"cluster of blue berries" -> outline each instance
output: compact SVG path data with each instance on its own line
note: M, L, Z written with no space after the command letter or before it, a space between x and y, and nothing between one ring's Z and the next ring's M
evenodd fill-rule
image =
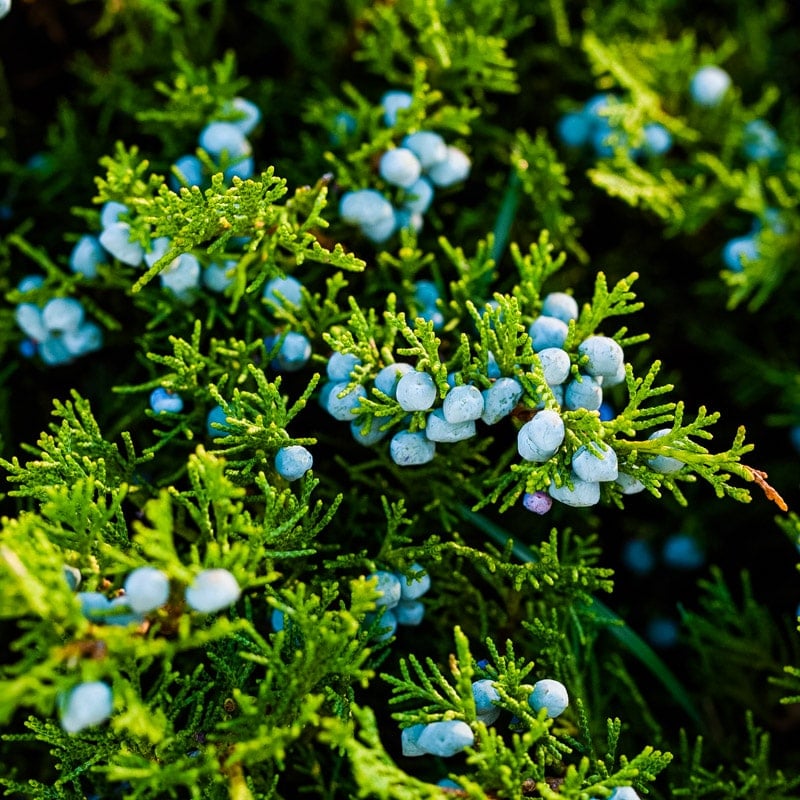
M20 302L14 312L15 321L26 337L19 346L23 356L30 358L38 354L44 363L53 366L69 363L76 358L98 350L103 344L103 332L96 323L86 319L85 310L79 299L68 297L57 297L49 299L42 308L31 302ZM38 289L44 282L43 276L31 275L22 279L17 287L18 291L24 293Z
M566 146L577 149L591 147L598 158L609 158L614 155L615 146L626 146L632 159L640 156L655 157L666 155L672 147L672 135L661 123L647 123L642 130L642 143L640 147L627 147L628 137L625 131L613 125L609 118L609 111L616 98L612 94L598 94L588 100L580 110L568 113L562 116L557 123L557 135Z
M164 606L170 597L170 578L162 571L153 567L141 567L132 571L124 580L124 594L111 599L101 592L78 592L77 596L84 616L95 624L114 624L119 625L142 624L146 615ZM88 727L101 724L112 714L113 698L111 688L101 680L79 684L59 701L62 728L71 734ZM212 613L222 610L237 601L241 592L237 580L227 569L203 569L185 589L185 601L190 608L201 613ZM73 592L80 586L81 572L73 566L65 566L63 570L65 579Z
M261 111L254 103L242 97L236 97L223 107L220 115L221 119L213 119L202 129L198 137L198 144L213 160L218 170L223 172L226 181L231 181L234 176L244 180L252 177L254 173L254 164L251 144L247 138L261 121ZM177 159L172 168L169 185L177 192L182 186L204 186L210 177L207 173L203 163L195 154L185 154Z
M380 633L378 639L383 642L395 634L398 625L416 626L421 623L426 609L420 598L429 591L431 584L430 578L421 565L415 562L410 568L412 575L410 581L402 573L379 570L369 575L368 579L376 581L376 589L381 595L376 602L380 623ZM375 618L371 617L368 622Z
M442 757L453 756L474 744L474 734L469 724L461 720L447 720L413 725L401 731L401 744L403 756L435 755ZM534 684L527 702L537 714L544 710L548 718L556 718L565 711L569 704L568 693L563 684L553 679L543 679ZM488 726L496 722L501 712L500 703L501 698L493 680L483 679L473 682L472 689L477 719Z
M399 204L396 208L385 194L378 190L366 188L346 192L340 199L339 214L344 221L358 227L362 234L375 243L386 242L397 230L410 227L417 231L421 229L424 215L430 206L437 188L446 188L464 181L469 175L471 164L469 157L459 148L447 144L441 135L433 131L422 130L406 135L398 146L383 152L378 165L378 173L390 191L399 191ZM381 101L386 125L390 127L396 123L398 110L411 106L412 96L405 92L393 91L385 94Z

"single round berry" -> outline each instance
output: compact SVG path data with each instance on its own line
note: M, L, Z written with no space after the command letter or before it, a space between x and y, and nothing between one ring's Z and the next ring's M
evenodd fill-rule
M170 588L168 576L160 570L152 567L141 567L136 569L128 575L124 583L125 595L128 604L133 611L140 614L146 614L164 605L168 601Z
M669 537L663 546L662 557L665 564L670 567L682 570L692 570L697 569L705 563L705 554L693 537L687 534L676 534Z
M122 263L135 267L140 265L144 257L144 247L138 242L130 240L131 229L129 224L122 222L115 222L104 228L98 238L101 245L107 252Z
M572 489L566 484L559 487L552 481L549 487L548 492L553 499L572 507L589 507L597 504L600 499L600 482L584 481L571 474Z
M562 292L552 292L544 297L541 313L543 315L557 318L568 324L572 320L577 320L579 315L579 310L577 302L572 295Z
M237 262L233 260L227 260L221 263L213 262L206 267L202 275L202 281L205 286L212 291L219 293L223 292L233 283Z
M398 111L409 107L413 100L412 94L402 91L388 91L382 97L380 103L384 110L384 122L387 127L393 126L397 119Z
M105 252L97 238L90 235L85 235L80 238L71 251L69 262L70 269L77 274L81 274L87 278L94 278L97 274L97 266L105 262Z
M758 243L756 235L748 234L730 240L723 246L722 257L725 266L730 270L734 272L741 272L743 268L752 263L758 261L760 256Z
M430 131L418 131L405 137L402 142L403 147L411 151L417 158L423 170L429 170L435 165L447 159L447 146L445 140L437 133Z
M564 440L565 436L565 428L563 420L558 412L550 410L542 410L522 426L518 432L517 447L519 455L527 461L544 462L551 458L556 452Z
M361 230L362 234L371 241L377 244L380 244L386 241L394 234L398 227L398 218L393 208L392 211L392 216L380 220L371 224L361 224Z
M273 362L273 367L280 371L291 372L301 370L308 362L312 353L311 343L305 335L291 330L283 336L280 348Z
M335 350L329 358L326 367L326 372L328 379L335 382L342 381L349 381L353 370L357 366L361 364L361 360L352 353L342 353Z
M197 257L190 253L183 253L160 272L159 277L162 286L168 290L178 298L183 300L191 299L193 290L199 287L201 275L201 267Z
M497 712L499 715L499 710L495 703L501 700L500 695L496 688L493 681L489 679L481 679L472 683L472 692L476 710L478 715L483 715L489 712Z
M532 493L524 493L522 503L527 510L539 515L543 515L550 511L554 500L544 491L537 491Z
M427 416L425 434L431 442L452 443L468 439L476 435L476 428L474 420L467 420L456 423L448 422L445 418L442 409L435 409Z
M215 426L226 426L227 420L226 413L222 407L217 405L208 412L206 419L206 431L209 436L214 437L222 437L230 435L229 429L221 429Z
M121 221L121 217L129 213L129 209L125 204L115 201L108 201L101 206L100 215L100 224L102 228L107 228L113 224Z
M340 199L339 212L343 221L356 225L369 228L389 223L394 227L394 209L392 205L380 192L370 189L363 189L345 193Z
M437 397L437 389L433 379L429 373L414 370L402 376L396 386L396 399L402 409L406 411L417 411L431 409Z
M622 348L614 339L604 336L595 335L586 338L578 347L579 357L587 359L582 367L588 375L595 377L614 377L618 375L620 368L624 362L624 353Z
M588 115L582 112L571 112L562 116L558 121L556 127L556 132L558 137L567 147L576 148L584 147L588 143L592 128L593 122L592 118Z
M417 745L429 754L444 757L449 757L474 744L474 735L468 724L460 720L448 720L429 723L417 738Z
M378 607L394 608L400 601L402 597L402 590L401 579L394 573L383 570L378 570L367 576L368 580L374 580L376 583L376 590L380 595L375 602Z
M777 133L773 127L765 121L760 119L756 119L749 122L745 127L742 148L745 157L754 161L768 161L780 155L781 151L781 144Z
M470 172L471 162L468 156L461 149L448 145L445 159L431 166L427 172L427 176L435 186L445 188L466 180Z
M569 354L561 348L549 347L539 351L537 355L542 366L544 377L547 384L551 386L559 385L565 382L570 375L571 365Z
M655 568L656 560L652 547L646 539L629 539L623 547L621 555L622 561L629 570L634 573L640 575L647 575Z
M381 427L386 423L386 419L374 416L366 427L363 418L357 418L351 421L350 426L353 439L358 443L364 446L372 446L385 438L389 430Z
M61 726L67 733L76 733L88 727L99 725L110 717L113 710L113 697L111 689L107 684L101 681L81 683L73 688L63 700L61 706Z
M537 713L544 709L549 717L556 718L565 711L569 704L568 694L565 686L558 681L550 679L543 679L535 683L529 699L529 704Z
M607 444L600 442L592 442L591 446L583 445L574 453L571 464L572 469L576 476L583 481L598 482L614 481L618 476L618 461L616 452Z
M425 612L425 606L420 600L401 600L393 610L398 623L398 625L409 626L416 626L422 623Z
M645 126L643 130L644 137L643 150L646 155L653 157L665 155L672 148L672 137L668 130L662 125L657 123L652 123Z
M662 474L671 474L678 471L684 466L683 462L676 458L662 455L648 458L647 462L651 469ZM648 440L654 440L671 433L671 429L660 429L648 436Z
M151 239L149 243L149 250L144 255L144 261L147 266L151 267L165 255L169 249L172 240L166 236L162 236Z
M228 119L227 122L240 130L245 137L252 132L261 120L261 111L256 104L240 96L236 96L232 100L225 103L221 110L221 114L226 117L236 117L233 119Z
M679 627L676 621L667 617L659 617L652 618L647 624L645 634L648 640L655 646L661 648L669 648L677 645L679 634Z
M366 390L360 384L346 392L348 381L341 381L326 384L326 399L324 406L330 415L340 421L351 421L361 412L360 399L367 397Z
M201 161L194 155L187 154L178 158L172 166L169 178L170 187L177 192L181 187L202 186L204 179L204 167Z
M414 185L421 175L422 168L419 161L412 151L402 147L387 150L381 158L379 164L379 173L382 178L392 185L407 189Z
M401 598L404 600L415 600L422 596L429 591L431 584L431 579L420 564L414 562L409 568L411 575L410 581L402 574L398 574L401 586Z
M644 484L640 481L627 473L620 472L615 480L615 484L621 487L622 494L626 495L638 493L644 490L645 488Z
M276 454L274 463L276 471L287 481L292 481L300 479L313 466L313 456L305 447L298 445L293 445L280 448Z
M523 394L523 387L515 378L505 377L500 377L487 389L482 392L484 400L484 408L481 418L484 423L491 425L495 424L505 417L509 415L516 406Z
M567 384L564 393L564 403L568 409L575 410L582 408L589 410L599 410L603 400L603 392L600 383L594 378L584 374L580 379L574 379Z
M641 800L641 799L637 792L631 786L624 786L622 787L616 787L607 800Z
M278 308L295 307L300 307L302 303L302 284L295 278L291 276L271 278L265 285L262 296L265 301L270 305Z
M566 339L568 332L568 325L559 318L543 315L535 320L529 327L528 332L532 340L532 344L534 351L540 351L547 348L562 348Z
M395 635L398 624L398 620L396 615L394 609L384 608L377 613L366 614L365 621L368 626L372 625L377 618L379 621L377 627L372 637L374 641L381 642L388 640Z
M413 466L420 465L430 462L435 456L435 443L427 438L424 431L412 432L405 430L395 434L390 441L390 456L395 463L400 466Z
M406 198L403 202L403 209L412 214L424 214L429 208L434 196L434 190L431 184L426 178L422 177L417 180L406 189Z
M72 591L75 591L81 583L82 577L81 573L77 568L70 565L64 565L62 570L65 580Z
M713 107L720 104L731 85L731 79L729 74L718 66L708 65L697 70L691 79L690 88L691 97L696 104L703 107Z
M212 613L228 607L238 600L241 590L235 577L226 569L217 568L204 570L197 575L191 585L186 589L185 598L188 605L194 610L205 613Z
M198 139L199 146L211 155L217 158L224 153L231 159L243 158L249 156L252 150L250 143L237 125L227 122L210 122L200 133Z
M484 408L484 401L482 393L477 387L470 385L454 386L444 398L442 409L445 420L450 423L456 424L481 418Z

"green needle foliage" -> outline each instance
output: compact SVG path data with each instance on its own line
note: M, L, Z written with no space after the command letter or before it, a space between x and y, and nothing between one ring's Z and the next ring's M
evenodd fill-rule
M781 495L796 485L796 456L774 429L799 423L796 325L800 189L796 55L800 43L787 2L737 2L734 14L658 0L646 4L416 0L381 2L179 0L88 3L16 3L0 23L0 623L0 786L8 798L254 800L293 798L596 800L609 797L791 798L800 788L796 711L800 690L796 571L800 524ZM458 722L473 740L452 756L410 755L405 736L441 722ZM725 69L732 81L716 106L692 100L692 76L708 64ZM563 683L570 704L554 718L530 704L537 681ZM475 682L492 684L496 719L476 706ZM546 419L557 442L524 444ZM583 144L569 140L566 114L585 126ZM615 366L601 365L591 343L602 344ZM59 62L27 67L28 51ZM654 153L653 126L671 143ZM400 391L416 379L431 397ZM86 688L109 700L75 702ZM584 463L609 469L595 481ZM393 175L392 157L411 171Z

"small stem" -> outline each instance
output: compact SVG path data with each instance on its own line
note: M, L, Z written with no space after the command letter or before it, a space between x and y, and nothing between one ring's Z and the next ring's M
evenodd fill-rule
M500 261L507 245L511 228L515 218L519 203L520 180L516 170L513 166L493 230L494 238L491 256L496 265Z

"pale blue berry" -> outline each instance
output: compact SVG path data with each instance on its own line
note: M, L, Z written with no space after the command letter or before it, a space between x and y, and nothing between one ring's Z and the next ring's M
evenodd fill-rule
M88 278L94 278L97 274L97 267L105 261L105 252L97 238L91 235L85 235L80 237L71 252L69 260L70 269L75 273L83 275Z
M408 626L416 626L422 623L425 612L425 606L420 600L401 600L393 610L395 616L399 625Z
M419 305L426 306L435 306L441 295L437 286L434 282L426 280L419 280L414 283L414 299Z
M572 295L562 292L552 292L544 297L541 313L543 315L557 318L568 324L572 320L577 320L579 315L579 310L577 302Z
M718 105L723 99L731 85L731 79L729 74L721 68L714 65L708 65L697 70L692 77L690 84L690 93L693 100L697 105L704 107L713 107Z
M548 348L562 348L566 339L568 332L568 325L563 321L555 317L543 315L535 320L529 327L528 332L532 340L532 344L534 351L538 351Z
M406 229L411 229L417 233L424 227L424 219L422 213L416 212L412 212L404 207L395 211L395 227L397 230Z
M471 161L465 153L456 147L448 146L445 159L431 166L427 172L428 177L434 185L443 188L449 187L465 180L469 175L471 167Z
M752 234L747 234L730 240L723 246L722 257L725 266L730 270L736 272L741 272L743 268L759 259L760 255L757 237Z
M424 464L430 462L435 457L435 443L427 438L424 431L412 432L405 430L395 434L390 441L390 456L395 463L400 466L412 466Z
M111 689L107 684L101 681L81 683L73 688L61 702L61 726L67 733L76 733L88 727L99 725L110 717L113 710L113 697Z
M599 410L603 400L603 392L600 383L594 378L584 374L580 379L574 379L567 384L564 393L564 403L568 409L575 410L582 408L589 410Z
M434 381L430 374L416 370L402 376L396 386L396 399L402 409L406 411L417 411L431 409L437 397L437 389Z
M397 119L398 111L409 107L413 100L412 95L403 91L388 91L382 97L380 103L384 111L384 121L386 126L390 127L394 125Z
M198 139L199 146L211 155L218 158L224 153L231 159L245 158L251 154L251 146L246 137L236 125L229 122L210 122L200 133Z
M683 462L676 458L667 456L659 455L646 460L651 469L662 474L671 474L678 471L684 466ZM671 433L671 429L661 429L648 436L648 440L654 440Z
M380 192L370 189L363 189L345 193L340 199L339 212L343 221L363 227L371 227L384 224L389 220L394 227L394 210L392 205Z
M124 584L126 602L133 611L139 614L146 614L164 605L168 601L170 588L168 576L162 571L152 567L141 567L136 569L128 575Z
M429 754L444 757L449 757L474 744L474 735L470 727L462 720L447 720L429 723L417 738L417 745Z
M202 186L204 179L204 168L202 162L194 155L187 154L178 158L176 162L172 165L169 180L170 187L177 192L181 187Z
M484 408L484 400L481 391L473 385L460 385L451 389L444 398L442 409L445 420L450 423L456 424L481 418Z
M144 257L144 247L138 242L130 240L131 229L129 224L124 222L116 222L105 227L98 237L100 243L107 252L121 262L130 266L140 266Z
M351 353L342 353L335 350L329 358L326 367L326 374L329 380L336 382L341 381L349 381L354 368L362 363L360 359L355 355Z
M263 291L263 299L269 304L279 308L294 307L300 307L302 303L302 284L295 278L291 276L285 277L276 277L269 280L266 284Z
M375 378L375 388L394 400L397 395L397 385L400 379L409 372L414 372L414 367L402 361L392 364L388 364L379 371Z
M250 156L238 159L223 170L223 174L226 181L231 182L236 176L242 180L247 180L253 177L255 169L254 159Z
M404 600L415 600L427 593L431 586L431 580L429 576L421 565L415 562L409 568L411 575L410 579L401 574L398 575L401 587L401 598Z
M523 425L518 431L517 444L518 453L525 460L536 462L545 462L554 455L564 440L565 436L565 426L563 420L558 412L550 410L543 410L536 413L534 417Z
M348 381L327 384L331 387L327 392L327 399L324 405L329 414L339 421L351 421L361 412L360 399L367 396L364 386L358 385L346 392Z
M144 261L147 266L152 267L158 261L165 256L170 247L171 241L169 237L165 236L161 236L150 240L149 245L149 249L144 255Z
M485 424L493 425L508 415L515 408L523 393L523 387L515 378L500 377L490 387L482 392L484 400L484 408L481 418Z
M478 719L482 721L487 725L491 725L496 721L500 714L501 710L495 703L500 701L500 695L496 688L493 681L489 679L482 679L472 683L472 692Z
M161 285L179 299L186 300L191 299L193 290L199 287L201 272L201 267L197 258L192 253L183 253L175 259L163 270L159 274Z
M128 208L125 204L115 201L108 201L101 206L100 217L100 223L102 228L106 228L120 221L121 217L129 212Z
M226 426L227 423L226 413L221 406L217 405L208 412L206 420L206 431L209 436L214 437L222 437L230 435L230 431L226 427L222 430L215 425Z
M298 445L293 445L280 448L276 454L274 463L276 471L287 481L291 481L298 480L310 470L313 464L313 456L305 447Z
M240 96L236 96L232 100L225 103L220 111L223 117L236 117L233 119L227 119L227 123L239 129L244 136L248 136L253 131L260 121L262 116L261 111L256 104Z
M151 392L149 399L150 406L153 411L158 414L163 413L180 413L183 409L183 400L180 394L171 391L163 387L158 387Z
M110 606L110 601L104 594L97 592L79 592L76 596L80 604L82 614L90 621L100 623L105 622Z
M10 13L12 4L12 0L0 0L0 20L6 16Z
M612 338L598 335L594 335L586 338L578 347L578 355L587 361L582 363L582 369L592 377L614 377L618 375L620 368L624 362L624 353L622 347Z
M36 305L32 303L19 303L14 310L14 317L17 324L22 331L35 342L40 342L44 340L49 336L49 332L42 319L42 313L40 308Z
M81 583L82 577L80 572L77 568L70 565L64 565L62 569L65 580L72 591L75 591Z
M207 266L203 272L202 277L203 284L212 291L222 293L233 283L237 262L233 260L227 260L221 263L213 262Z
M558 488L552 481L547 492L553 499L572 507L589 507L597 504L600 499L600 482L584 481L571 474L572 489L566 484Z
M212 613L223 609L233 604L240 596L241 590L235 577L226 569L217 568L203 570L195 578L191 585L186 589L185 596L187 604L194 610L205 613Z
M388 640L395 635L398 624L398 620L394 610L384 608L378 613L371 613L366 615L365 622L370 626L379 616L379 623L376 631L373 636L374 641L382 642Z
M377 244L387 241L395 232L397 228L398 222L394 209L392 209L392 216L381 219L373 223L361 225L361 231L366 238Z
M382 156L379 163L379 174L387 182L392 185L407 189L411 187L420 178L422 169L420 162L412 151L403 147L387 150Z
M442 409L435 409L427 416L425 434L431 442L452 443L468 439L476 435L476 426L474 420L467 420L456 423L449 422L445 419Z
M290 331L284 335L279 350L273 362L274 367L281 371L291 372L301 370L308 362L312 353L311 343L305 335L297 332Z
M780 155L781 151L781 144L776 130L768 123L761 119L755 119L745 125L742 149L746 158L756 161L768 161Z
M551 386L559 385L565 382L570 375L571 365L569 354L561 348L549 347L539 351L537 355L542 366L545 382Z
M643 150L646 155L655 157L665 155L672 148L672 137L668 130L662 125L657 123L652 123L645 126L643 130L644 137Z
M408 757L414 757L426 755L427 751L418 745L418 739L427 726L423 723L419 723L406 728L401 731L401 745L402 755Z
M84 308L76 298L54 298L46 303L42 310L42 321L48 331L61 333L79 328L84 319Z
M645 488L644 484L640 481L627 473L620 472L615 481L616 484L621 487L622 494L626 495L638 493L644 490Z
M137 612L132 609L126 596L119 596L110 600L108 608L109 612L104 621L110 625L125 626L132 624L140 625L144 620L143 615Z
M405 137L402 142L402 146L412 151L419 161L423 170L428 170L447 158L447 145L443 138L437 133L430 131L418 131Z
M607 800L641 800L637 792L631 786L624 786L620 787L616 787Z
M430 182L422 176L407 188L403 208L407 211L413 214L424 214L429 208L434 196L434 190Z
M535 683L529 699L529 704L537 713L544 708L549 718L556 718L565 711L569 704L568 694L565 686L558 681L550 679L543 679Z
M64 331L61 336L60 342L66 350L70 357L82 355L98 350L102 346L103 336L101 329L94 322L84 321L78 328L71 330Z
M364 446L372 446L385 438L388 433L388 429L381 429L387 420L376 416L372 418L365 429L363 418L357 418L350 422L351 433L355 441Z
M572 470L579 479L590 482L599 482L614 481L618 476L618 461L616 453L610 446L601 442L593 442L591 446L583 445L574 454L571 462Z

